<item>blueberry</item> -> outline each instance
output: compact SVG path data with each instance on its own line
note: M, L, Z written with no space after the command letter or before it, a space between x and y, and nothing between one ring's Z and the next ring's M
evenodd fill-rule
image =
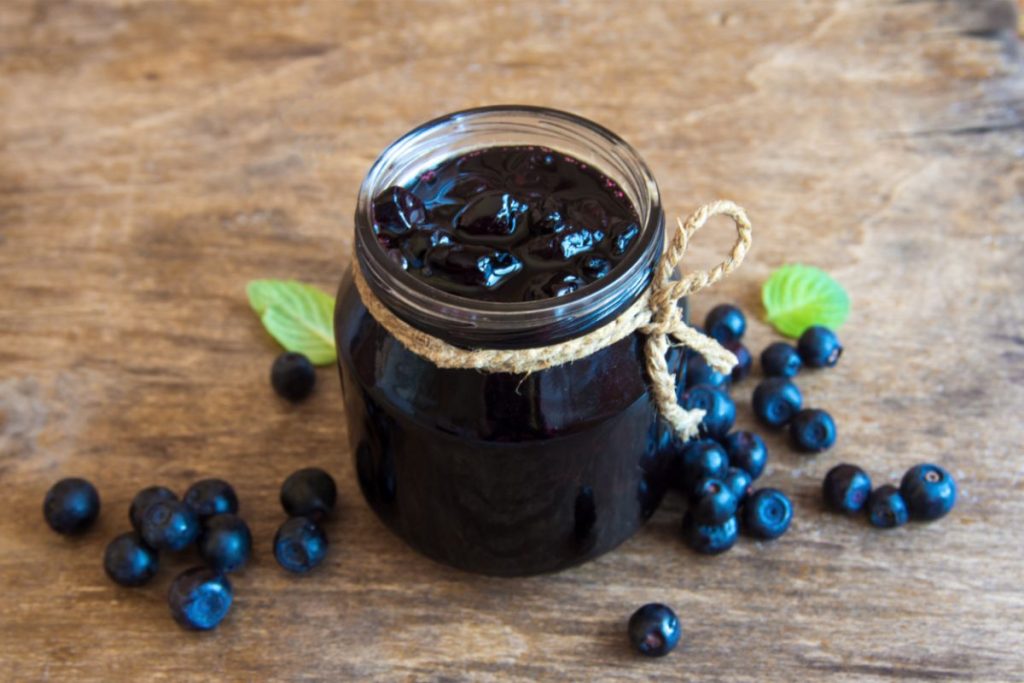
M726 349L733 353L736 357L738 362L731 372L730 381L734 383L740 381L748 376L751 372L753 360L750 352L745 345L738 341L734 341L724 345Z
M640 229L636 223L628 223L614 232L612 236L612 251L614 255L623 255L629 248L635 238L639 235Z
M783 377L790 378L796 376L802 368L802 360L795 347L785 342L775 342L766 347L761 353L761 365L765 375L771 377Z
M807 453L815 453L823 451L834 445L836 438L836 427L833 419L828 412L818 409L805 409L798 412L790 421L789 428L792 445L796 450Z
M722 304L713 308L708 314L705 321L705 327L708 335L723 344L738 341L743 337L746 327L745 315L734 305Z
M337 495L335 482L328 473L319 468L304 468L293 473L283 482L280 493L280 503L289 516L304 516L318 521L329 515L335 506Z
M100 510L100 499L96 488L89 482L80 478L66 478L59 481L48 490L44 499L43 511L46 522L57 533L65 535L77 535L87 530L97 518Z
M749 473L744 470L737 467L730 467L723 481L735 497L739 505L742 505L750 494L753 481Z
M805 330L798 340L798 352L804 363L810 367L818 368L835 366L843 351L843 347L834 332L827 328L820 326L814 326Z
M717 388L724 388L730 380L730 375L720 373L713 369L699 353L687 351L686 366L686 385L687 389L700 385L704 385Z
M676 647L681 637L681 630L676 613L670 608L660 603L651 603L643 606L634 612L629 621L628 631L631 644L636 651L643 655L651 657L658 657L666 655Z
M770 540L777 538L786 532L792 519L793 510L790 500L783 492L772 488L763 488L752 493L744 505L743 527L745 532L756 538Z
M168 601L172 615L177 622L185 628L195 630L210 630L217 627L228 613L233 599L233 588L226 576L206 567L197 567L185 571L174 579L169 590Z
M377 233L382 232L394 235L402 235L423 223L426 218L426 212L422 201L414 194L407 189L396 185L388 188L376 196L373 202L372 211L373 220Z
M749 474L752 480L757 479L764 471L768 458L768 453L765 443L759 435L748 431L736 431L727 435L721 442L728 456L730 465L743 469Z
M735 516L729 518L720 525L703 525L698 522L692 512L688 510L683 519L683 540L689 548L700 553L712 555L719 554L728 550L735 544L739 533L739 524Z
M252 542L251 532L246 522L232 512L212 516L204 522L198 544L200 555L209 567L221 573L229 573L242 567L251 556Z
M901 481L900 492L906 504L911 518L920 521L930 521L939 519L948 513L956 503L957 489L954 479L945 469L933 464L919 464L908 470Z
M316 382L316 374L314 366L305 355L295 352L285 352L278 356L273 363L271 371L271 383L276 393L283 398L292 402L302 401L312 393Z
M729 463L728 457L722 447L715 441L708 439L688 441L679 451L675 483L677 487L687 495L695 494L695 486L702 480L708 478L722 478L727 474Z
M894 486L887 484L876 489L870 494L867 505L869 521L873 526L885 529L898 527L903 525L908 521L909 515L906 504L898 489Z
M702 525L720 525L735 515L738 505L738 498L723 479L713 478L706 478L699 481L694 488L694 494L690 504L690 509L696 522Z
M214 515L237 512L239 506L236 494L232 486L224 480L213 478L196 481L186 492L183 499L186 504L193 509L201 520L205 519Z
M721 437L727 434L734 424L736 417L735 405L731 397L724 391L707 385L698 385L687 390L680 399L680 405L686 410L699 409L705 410L705 415L699 425L700 436Z
M196 538L200 529L199 519L194 510L181 501L162 500L149 505L144 511L139 532L147 545L158 550L180 551L192 543Z
M317 566L325 557L327 549L327 538L322 528L314 521L305 517L292 517L279 528L274 539L274 552L277 562L286 570L296 573L305 573Z
M503 282L505 278L521 270L523 266L522 261L510 252L485 246L454 244L447 244L433 248L426 255L426 264L423 270L424 274L443 274L451 281L458 284L493 289Z
M610 271L612 266L609 260L598 256L588 256L583 259L581 269L582 273L587 279L591 281L600 279L606 276Z
M859 467L851 464L839 464L828 471L823 482L823 496L826 504L835 511L849 514L862 511L871 493L871 480L865 471Z
M784 426L802 408L802 396L797 386L787 379L777 377L766 379L759 383L753 394L752 404L755 415L767 426L778 428Z
M116 537L107 546L104 556L104 569L109 578L117 584L128 587L140 586L146 583L157 573L159 565L157 552L148 546L136 532L127 532Z
M133 529L140 531L145 510L153 503L164 500L169 501L177 501L178 497L174 492L167 488L162 486L150 486L138 492L133 499L129 511L129 516Z
M496 192L482 195L473 199L460 211L455 220L457 229L469 235L491 237L507 237L513 235L526 222L523 218L529 209L527 203L507 193Z

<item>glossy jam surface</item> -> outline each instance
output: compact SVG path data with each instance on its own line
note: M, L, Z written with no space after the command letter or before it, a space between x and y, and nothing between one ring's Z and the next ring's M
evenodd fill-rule
M372 216L377 242L400 267L431 286L453 294L487 301L520 302L568 295L602 279L629 256L640 232L638 214L619 186L600 171L571 156L542 147L500 146L477 150L450 159L425 172L406 187L391 186L374 197Z

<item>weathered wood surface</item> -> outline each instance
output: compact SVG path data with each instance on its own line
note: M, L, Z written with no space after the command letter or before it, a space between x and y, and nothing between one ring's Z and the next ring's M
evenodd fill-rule
M923 679L1024 680L1024 265L1024 112L1012 2L733 1L548 3L134 2L8 0L0 5L0 481L6 505L0 523L0 678L7 680L696 680ZM751 260L738 275L695 302L698 315L724 299L758 310L758 284L783 261L811 262L835 273L856 300L840 368L800 379L809 401L832 410L842 431L837 448L815 459L799 458L772 436L773 463L765 480L794 494L798 514L790 534L774 544L743 543L723 557L705 560L684 550L675 535L682 505L670 500L640 535L601 560L562 574L527 580L485 579L440 567L406 549L371 514L354 485L336 375L324 369L318 396L299 408L286 408L270 393L266 375L276 349L246 306L242 288L251 277L297 277L333 289L350 257L352 208L361 176L386 143L418 122L451 110L494 102L539 103L579 112L621 132L651 163L673 214L720 196L745 204L758 228ZM237 486L259 547L254 564L236 579L237 606L219 631L201 636L181 631L169 620L163 594L172 575L195 558L172 560L151 589L117 590L104 577L99 562L106 540L123 529L132 492L157 481L181 489L200 475L226 477ZM963 494L955 515L939 523L882 533L821 512L817 489L825 471L840 460L860 462L882 481L920 460L940 461L959 477ZM277 485L292 469L314 463L337 474L343 497L329 561L315 576L295 580L277 569L267 548L280 516ZM98 529L71 543L46 531L39 512L43 492L56 478L75 473L96 481L106 506ZM681 613L686 642L666 661L639 661L625 646L624 622L635 606L650 600L669 602ZM729 241L725 232L698 239L691 264L710 263ZM774 337L757 321L748 336L757 350ZM740 391L742 421L749 424L748 387Z

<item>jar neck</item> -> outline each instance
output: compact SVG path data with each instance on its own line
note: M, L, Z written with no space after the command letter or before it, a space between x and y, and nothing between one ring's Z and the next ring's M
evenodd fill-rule
M664 244L664 220L657 185L640 156L615 134L585 119L559 111L534 107L500 106L458 112L422 125L391 144L374 163L361 187L355 217L355 252L364 278L376 296L400 319L451 344L467 348L515 349L554 344L577 337L610 322L628 308L648 288ZM444 292L405 272L381 250L372 231L372 198L389 185L404 185L441 162L479 148L501 145L533 145L551 148L587 162L618 183L637 211L642 228L631 256L616 266L606 277L570 295L527 302L505 302L483 301Z

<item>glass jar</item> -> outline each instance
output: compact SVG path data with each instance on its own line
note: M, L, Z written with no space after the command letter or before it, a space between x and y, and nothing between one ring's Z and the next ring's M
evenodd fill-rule
M582 359L525 376L463 369L440 369L403 346L368 314L348 272L338 291L335 331L350 443L361 491L384 523L412 546L436 560L471 571L501 575L525 575L561 569L598 556L625 541L651 515L664 494L670 457L664 445L671 437L648 391L642 336L637 333ZM389 146L371 168L361 188L355 218L355 256L372 291L397 317L449 343L468 348L522 348L556 343L580 336L616 318L648 287L664 244L664 218L656 183L638 154L615 134L580 117L549 109L503 105L460 112L423 124ZM518 303L480 301L443 292L410 275L389 259L375 241L371 216L372 197L391 185L405 185L442 161L485 146L536 145L563 152L594 166L619 184L638 212L641 228L636 248L603 279L568 296ZM669 366L681 374L681 350L673 349Z

